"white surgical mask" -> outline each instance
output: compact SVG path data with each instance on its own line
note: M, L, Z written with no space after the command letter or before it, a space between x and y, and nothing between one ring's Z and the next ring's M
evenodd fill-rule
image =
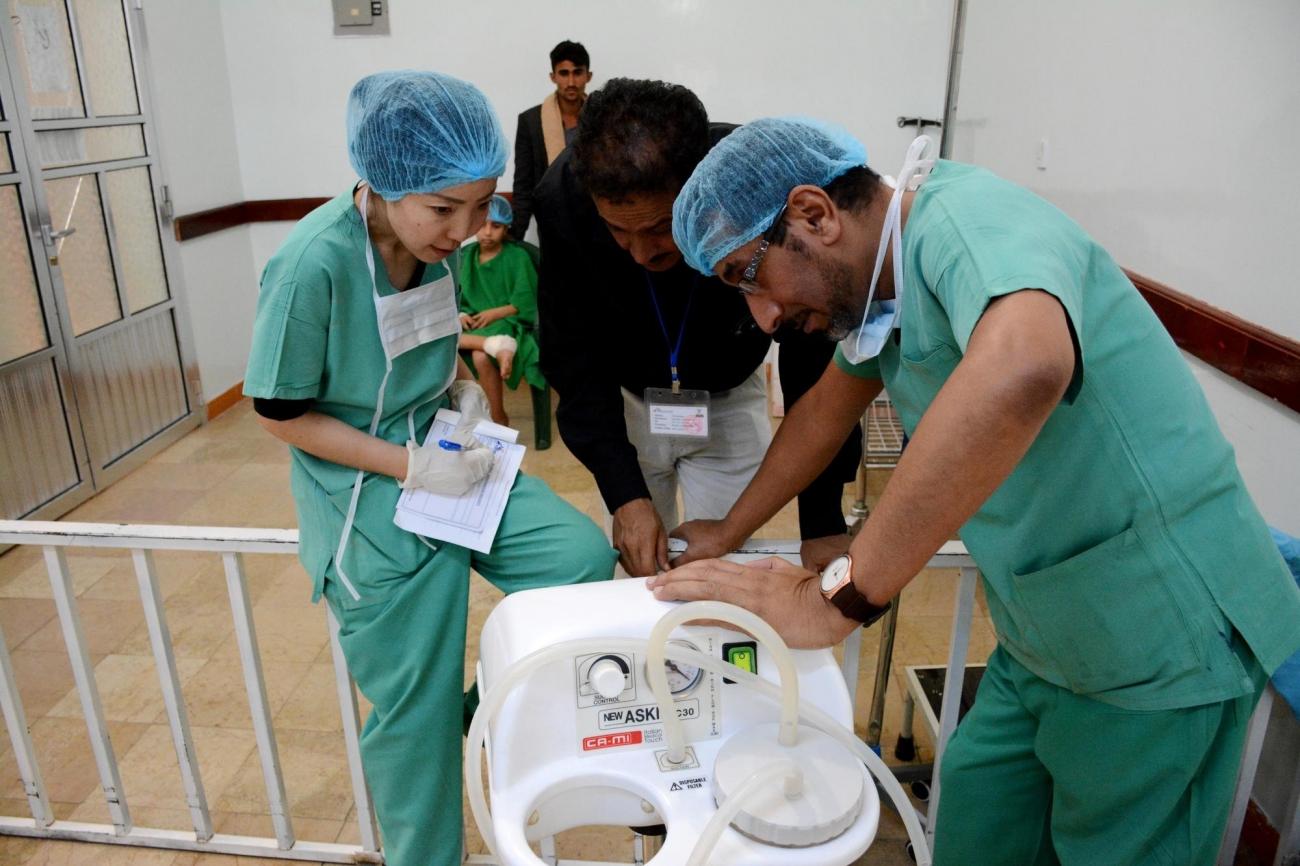
M850 363L859 364L879 355L890 334L900 323L904 278L901 242L901 205L904 192L917 189L924 183L935 163L934 158L924 157L932 142L928 136L919 136L909 146L904 163L898 175L885 217L868 294L868 300L860 325L840 342L841 351ZM875 300L875 293L886 253L892 249L895 298L888 300Z
M428 284L386 296L375 296L376 311L382 344L389 362L410 349L460 332L460 321L455 288L449 276Z
M369 189L367 185L363 190L360 206L365 236L367 266L370 273L379 334L386 358L386 368L376 396L376 407L368 432L374 437L382 417L386 386L394 359L415 347L461 333L454 264L449 263L448 275L426 285L382 297L378 291L373 249L368 232L368 209ZM357 470L348 511L334 559L335 568L342 583L353 598L359 600L360 596L344 571L343 558L354 522L365 470ZM439 394L446 390L454 379L457 365L453 363ZM408 414L410 438L415 439L414 406Z

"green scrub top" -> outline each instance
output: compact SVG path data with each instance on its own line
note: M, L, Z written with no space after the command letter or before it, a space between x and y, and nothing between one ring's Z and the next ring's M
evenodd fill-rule
M386 367L366 260L367 236L350 190L313 211L297 224L263 271L243 394L251 397L314 400L313 409L368 432ZM300 557L313 582L313 599L319 597L343 527L357 470L292 449L291 482L300 527ZM399 445L412 438L408 414L413 408L414 438L421 442L437 410L449 404L444 392L457 363L457 338L454 334L398 355L386 385L383 414L375 435ZM348 570L361 566L372 572L367 583L410 576L431 552L417 537L391 522L400 490L395 479L370 473L365 479L346 556ZM375 254L376 282L381 296L394 293L381 257ZM446 268L439 263L425 269L424 284L450 276Z
M882 379L909 435L966 351L971 333L991 299L1027 288L1046 290L1062 302L1076 341L1076 371L1067 392L1018 466L959 532L984 575L988 606L1002 645L1027 668L1049 682L1128 709L1169 709L1227 700L1250 692L1250 650L1270 673L1300 645L1300 597L1236 468L1234 457L1187 365L1153 312L1109 255L1058 209L1029 192L973 166L940 161L915 198L902 236L905 277L900 326L877 358L853 366L837 347L835 363L858 377Z
M505 381L513 390L524 377L532 387L545 388L546 382L539 364L539 348L534 329L537 317L537 272L527 251L518 245L507 241L500 252L487 262L479 262L479 243L471 243L460 252L460 312L473 315L499 306L512 305L519 311L515 315L493 322L484 328L467 330L467 334L486 336L502 334L514 337L518 345L511 376Z

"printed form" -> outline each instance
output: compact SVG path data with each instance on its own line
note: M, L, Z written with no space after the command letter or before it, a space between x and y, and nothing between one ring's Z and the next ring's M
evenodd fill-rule
M483 553L489 552L498 528L526 448L516 443L518 431L483 420L474 429L474 437L496 454L489 475L460 497L407 489L400 496L393 521L403 529L428 538L455 544ZM459 421L459 412L443 408L437 413L425 441L426 445L452 436Z

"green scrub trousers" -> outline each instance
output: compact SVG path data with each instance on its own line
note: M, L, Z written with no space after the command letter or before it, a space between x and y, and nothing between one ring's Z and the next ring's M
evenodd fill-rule
M340 642L352 675L373 706L361 735L362 760L381 826L386 860L392 866L422 866L461 863L464 659L470 566L505 593L532 588L609 579L615 556L596 526L536 479L521 475L516 481L492 552L483 554L445 544L409 579L374 596L360 575L349 572L363 600L356 602L328 573L324 594L340 623Z
M1156 864L1182 866L1214 863L1231 803L1244 738L1259 689L1233 700L1159 712L1126 710L1076 694L1040 679L999 647L991 656L974 705L957 729L943 755L934 866L1011 866ZM1256 667L1260 689L1264 673Z
M1280 558L1200 388L1164 328L1120 268L1080 227L1046 201L977 167L940 160L915 197L903 231L904 283L899 326L876 358L853 365L838 348L834 363L847 374L883 382L908 434L926 434L924 416L955 371L984 312L995 299L1028 289L1049 294L1061 304L1076 344L1074 380L1017 466L962 527L959 534L982 571L984 596L999 642L973 708L958 728L942 760L936 864L1211 864L1225 820L1244 732L1264 677L1300 646L1300 594Z

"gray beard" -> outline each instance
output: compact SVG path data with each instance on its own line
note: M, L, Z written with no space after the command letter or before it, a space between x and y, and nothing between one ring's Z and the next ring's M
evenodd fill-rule
M858 327L861 321L863 310L857 308L854 296L853 275L848 265L827 263L818 265L822 277L829 289L828 305L829 309L829 321L826 331L828 338L837 342L843 340Z
M854 298L854 281L851 267L845 264L821 261L815 261L806 246L798 238L792 237L785 243L793 252L814 263L820 278L828 288L828 325L824 332L829 339L836 342L843 340L860 325L865 307L859 308Z

